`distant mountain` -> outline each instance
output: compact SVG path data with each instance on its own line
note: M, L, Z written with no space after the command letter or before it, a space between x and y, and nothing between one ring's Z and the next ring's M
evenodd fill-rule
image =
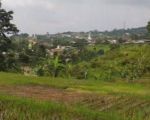
M95 30L87 32L68 32L60 33L60 35L65 34L74 36L78 36L87 37L89 34L90 32L92 36L93 37L108 36L113 37L119 37L124 36L122 35L129 33L127 34L141 36L145 36L148 32L146 28L147 27L140 27L138 28L123 29L115 29L111 31L101 31Z
M106 38L110 38L114 39L116 38L120 38L124 35L127 34L135 38L139 38L140 39L145 38L149 38L150 36L147 31L146 27L141 27L137 28L123 29L115 29L111 31L100 31L96 30L85 32L70 32L72 31L60 33L54 34L47 34L39 35L37 34L35 35L37 39L43 41L43 40L45 41L49 41L53 40L51 41L59 40L59 41L63 40L70 41L75 39L73 38L80 38L87 39L89 35L90 34L92 38L103 38L101 39ZM27 34L21 34L17 36L21 38L22 38L30 36Z
M137 35L142 36L148 33L146 27L141 27L137 28L125 29L115 29L111 31L100 32L103 33L101 34L112 36L121 36L127 33Z

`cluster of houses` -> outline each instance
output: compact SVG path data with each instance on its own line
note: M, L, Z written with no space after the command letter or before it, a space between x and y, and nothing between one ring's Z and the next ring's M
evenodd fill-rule
M72 34L74 33L70 34L72 33L65 33L61 34L62 37L66 37L78 39L86 39L88 44L91 45L95 45L96 43L96 41L94 37L93 39L90 31L88 34L88 37L84 37L87 36L87 32L86 35L82 33L82 34L76 33ZM146 39L134 40L131 39L130 34L131 33L125 33L122 37L122 42L120 43L129 44L141 44L150 43L150 40ZM110 44L119 44L120 42L120 41L116 39L112 39L108 37L107 40L103 40L103 42L106 42ZM102 36L102 33L100 33L100 36ZM74 40L73 42L75 42Z
M150 44L150 40L144 39L140 39L142 40L127 40L122 43L124 44ZM111 44L119 44L119 41L117 40L106 40Z
M75 48L72 46L63 46L59 45L55 48L50 48L52 49L47 48L46 50L48 54L48 55L53 56L56 54L60 54L63 53L64 50L69 50ZM48 46L48 43L46 42L41 41L43 42L41 42L37 40L37 37L33 36L31 37L29 37L28 42L28 49L31 49L32 50L34 45L39 44L46 46ZM92 40L91 34L90 32L87 39L86 39L88 44L90 45L94 45L96 42L93 38ZM71 37L71 35L63 34L62 33L62 37ZM80 40L81 39L85 39L85 38L77 36L75 36L75 38ZM77 42L75 41L73 41L70 43L74 44Z
M74 37L76 39L81 40L79 39L83 39L87 40L88 45L94 45L96 44L96 40L94 38L93 39L91 34L89 31L88 36L86 35L87 36L82 36L78 34L73 35L65 33L66 34L60 34L62 38L65 37L71 38ZM68 50L74 48L71 46L63 46L59 45L55 48L50 48L52 49L47 48L47 50L46 50L48 54L48 55L53 56L57 53L57 54L61 54L64 50ZM121 43L126 44L141 44L150 43L150 40L145 39L137 40L131 40L128 33L126 33L123 37L123 42ZM49 44L46 42L39 42L37 39L37 37L33 36L29 38L28 43L29 43L28 48L31 49L32 49L34 45L38 44L42 44L42 45L46 46ZM113 39L108 40L110 39L104 41L110 44L119 44L120 42L119 40ZM74 43L75 45L76 41L71 41L73 45ZM49 33L48 36L50 37Z
M142 40L135 40L137 41L133 40L132 43L136 44L140 44L149 43L150 45L150 40L144 39L140 39Z

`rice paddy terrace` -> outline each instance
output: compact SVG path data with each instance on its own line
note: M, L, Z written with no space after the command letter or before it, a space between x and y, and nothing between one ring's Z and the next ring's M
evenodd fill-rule
M146 78L146 82L138 83L108 83L97 81L73 80L69 80L49 78L27 77L21 75L8 73L0 73L0 120L150 120L150 87L149 80L150 79Z

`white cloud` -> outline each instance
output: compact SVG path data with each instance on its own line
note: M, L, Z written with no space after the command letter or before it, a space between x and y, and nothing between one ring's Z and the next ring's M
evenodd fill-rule
M15 22L19 28L22 32L37 33L45 33L48 31L52 33L59 32L68 31L73 30L71 31L76 31L96 29L103 30L117 28L123 28L123 24L126 20L128 26L130 27L141 26L145 25L148 20L150 20L150 7L146 7L150 5L150 0L3 0L4 6L5 8L13 10L15 12L14 16Z
M29 7L39 7L44 8L42 7L49 9L50 10L55 8L57 6L55 4L47 0L14 0L16 1L10 0L7 0L3 1L3 2L6 7L14 8L19 7L20 8L21 7L25 8L24 7L28 8Z
M32 5L34 2L34 0L23 0L25 1L19 0L14 0L16 1L10 0L6 0L2 2L5 3L3 4L9 7L22 7Z

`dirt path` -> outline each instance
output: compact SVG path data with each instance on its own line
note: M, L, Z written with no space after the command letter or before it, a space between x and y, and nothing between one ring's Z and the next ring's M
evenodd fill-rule
M78 103L86 105L89 107L100 108L103 106L104 108L107 107L108 104L111 104L112 101L113 103L119 99L121 97L118 97L110 95L104 95L91 93L87 92L83 92L71 91L63 89L52 88L44 86L0 86L0 93L1 93L18 96L29 98L37 99L42 100L47 100L56 101L64 103L70 103L68 104Z
M23 97L36 99L41 100L48 100L62 103L69 104L79 103L88 107L94 109L101 111L107 111L108 109L115 108L119 113L123 113L126 111L131 111L131 113L134 112L134 108L141 109L143 110L148 109L147 113L149 114L150 112L148 108L150 108L150 101L147 101L134 98L130 97L126 97L111 95L94 94L94 93L71 91L63 89L52 88L44 86L0 86L0 94L6 94ZM125 106L127 107L124 107Z
M44 100L50 100L62 102L73 102L81 100L85 97L89 95L85 93L81 93L73 91L64 90L62 89L52 88L41 86L0 86L0 93L8 94L12 95L25 97L37 99Z

